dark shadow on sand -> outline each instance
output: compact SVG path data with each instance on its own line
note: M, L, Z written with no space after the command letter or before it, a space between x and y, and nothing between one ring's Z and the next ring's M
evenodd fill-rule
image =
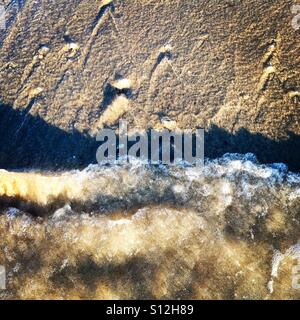
M46 122L41 117L33 117L27 110L23 111L18 111L7 105L0 105L0 168L12 170L27 169L54 170L60 170L82 168L92 163L96 163L96 153L99 143L93 138L86 134L83 134L75 129L70 132L64 131ZM287 164L290 170L300 172L300 136L290 133L289 138L285 140L278 141L272 140L260 134L253 134L244 129L240 129L236 134L231 134L223 129L213 125L205 134L205 156L212 159L222 156L225 153L254 153L261 163L268 163L281 162Z

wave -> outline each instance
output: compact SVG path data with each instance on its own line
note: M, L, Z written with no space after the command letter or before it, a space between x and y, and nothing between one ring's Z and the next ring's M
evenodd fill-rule
M50 298L127 299L145 298L226 299L279 299L300 298L300 292L292 287L293 266L298 256L292 248L296 248L300 237L300 174L290 173L284 164L260 165L253 154L227 154L217 160L206 160L204 167L171 167L146 165L138 161L129 164L106 167L91 165L85 169L59 173L49 172L0 172L0 201L2 214L0 218L0 264L7 268L7 290L0 293L4 299Z

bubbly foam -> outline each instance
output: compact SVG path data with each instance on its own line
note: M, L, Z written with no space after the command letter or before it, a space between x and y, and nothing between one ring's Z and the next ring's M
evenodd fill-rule
M299 216L300 212L300 176L289 172L284 165L276 164L268 166L259 164L253 155L228 154L218 160L207 161L204 167L178 167L148 166L139 162L122 166L102 167L92 165L84 170L60 173L10 172L0 171L0 192L2 211L0 218L0 265L6 265L8 277L8 290L1 293L3 298L61 298L130 299L135 298L256 299L300 298L300 292L292 288L291 271L298 252L297 244L300 238Z

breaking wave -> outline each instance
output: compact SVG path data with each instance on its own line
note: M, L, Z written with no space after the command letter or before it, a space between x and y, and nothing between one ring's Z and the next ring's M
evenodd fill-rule
M0 171L0 203L1 207L0 224L0 264L7 268L7 290L0 293L0 298L9 299L148 299L178 298L183 299L300 299L300 291L292 288L292 269L300 255L298 242L300 238L300 175L289 172L284 164L260 165L254 155L228 154L219 159L207 161L203 167L178 167L148 166L137 161L131 164L102 167L92 165L83 170L59 173L23 172Z

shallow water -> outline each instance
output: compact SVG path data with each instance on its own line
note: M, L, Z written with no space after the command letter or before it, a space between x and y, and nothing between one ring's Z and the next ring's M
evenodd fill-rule
M7 290L0 292L0 297L6 299L42 299L46 298L63 299L89 298L94 299L176 298L191 299L300 299L300 290L292 288L293 268L300 257L299 247L300 233L300 176L287 170L283 164L259 165L252 154L243 155L230 154L213 161L206 161L205 167L151 167L138 162L110 167L90 166L84 170L61 173L14 172L0 171L1 214L0 219L0 265L6 266L7 280Z

